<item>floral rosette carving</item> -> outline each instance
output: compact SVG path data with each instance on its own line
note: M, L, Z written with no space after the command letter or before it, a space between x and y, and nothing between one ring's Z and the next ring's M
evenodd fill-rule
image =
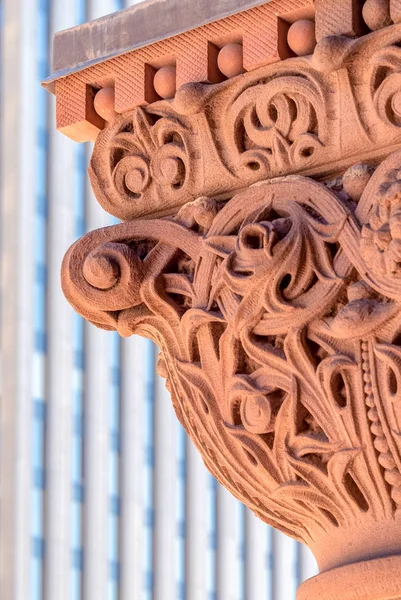
M255 185L226 201L203 197L183 207L176 217L128 222L87 235L70 249L63 266L63 287L68 300L83 316L102 327L116 329L125 336L137 333L153 339L161 349L159 371L168 381L177 415L201 453L210 471L235 495L265 521L309 545L325 568L331 568L330 557L320 551L324 539L340 552L346 529L351 540L359 529L370 530L372 539L381 534L377 525L383 518L398 523L401 518L401 289L398 271L371 260L384 226L394 235L387 248L397 238L400 153L393 154L376 170L357 205L349 202L345 195L312 180L294 176Z
M107 211L115 216L127 220L140 213L146 214L156 197L159 207L159 213L170 212L172 207L182 205L197 187L197 161L193 159L196 154L196 136L185 119L179 119L177 115L165 114L165 108L156 109L146 109L139 108L118 118L113 124L100 133L92 158L89 172L92 185L98 200Z

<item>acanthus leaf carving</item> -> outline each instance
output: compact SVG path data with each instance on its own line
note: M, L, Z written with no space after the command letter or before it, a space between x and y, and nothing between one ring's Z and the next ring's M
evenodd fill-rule
M401 406L398 393L401 385L401 356L399 337L401 330L401 292L398 269L383 267L383 255L388 251L375 236L381 226L396 237L398 220L399 168L401 153L396 151L378 167L357 204L349 199L342 190L298 175L259 183L226 200L202 197L182 208L174 218L132 221L91 233L75 244L66 256L63 268L63 287L68 300L84 316L101 327L117 329L123 336L139 333L153 339L161 348L160 373L167 378L178 417L200 451L209 469L223 484L267 522L309 544L326 567L332 563L320 554L321 540L330 538L336 547L339 529L353 532L390 519L401 519Z

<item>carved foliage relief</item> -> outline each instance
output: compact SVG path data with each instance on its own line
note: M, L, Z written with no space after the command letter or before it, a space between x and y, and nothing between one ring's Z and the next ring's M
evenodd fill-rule
M63 286L66 296L79 313L100 327L117 330L126 337L136 332L151 338L160 346L159 372L167 378L177 415L202 454L210 471L232 492L269 524L311 545L323 534L339 528L354 528L366 518L376 521L399 516L401 507L401 201L401 151L387 158L376 170L361 193L350 194L341 177L321 183L298 175L256 183L228 199L205 196L185 205L175 217L127 222L86 235L67 254L63 268ZM255 104L246 91L233 102L226 116L233 136L231 149L223 161L229 171L237 159L241 169L257 161L265 175L280 169L280 161L299 163L304 148L315 148L309 160L316 160L329 144L325 131L332 125L320 117L325 109L316 79L303 76L292 83L290 73L270 82L276 92L262 81L254 85L264 86ZM163 117L152 125L140 110L130 117L137 129L134 139L125 132L114 133L103 143L114 144L112 170L115 189L139 195L137 183L145 187L164 162L171 166L169 186L185 187L189 181L196 182L197 172L192 170L197 137L187 122L170 130L171 117ZM389 127L398 127L394 97L392 55L396 47L378 61L387 65L372 87L371 105L388 107L379 116L394 121ZM152 159L146 153L150 129L154 129ZM376 134L360 119L367 136ZM238 131L248 143L238 144Z
M321 39L312 56L286 60L248 73L216 85L198 83L186 84L179 89L173 101L160 101L121 115L100 134L95 148L90 172L92 184L98 199L108 212L125 220L137 217L171 214L186 203L202 195L224 194L229 190L239 189L256 182L290 173L306 175L329 174L354 163L361 158L382 157L389 146L398 147L401 143L401 120L400 63L401 23L356 39L338 36Z

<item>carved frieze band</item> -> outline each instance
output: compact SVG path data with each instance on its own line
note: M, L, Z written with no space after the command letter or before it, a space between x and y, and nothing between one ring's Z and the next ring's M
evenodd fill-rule
M401 510L401 151L396 151L377 168L357 167L338 178L321 183L298 175L255 184L228 199L203 197L183 207L175 218L130 221L88 234L70 249L63 264L63 291L78 313L102 328L115 329L125 337L137 332L155 341L161 349L159 372L167 378L177 415L200 451L209 469L225 486L267 522L316 549L326 535L334 545L339 528L342 548L346 530L357 533L385 520L400 523ZM387 86L393 90L388 69L369 102L380 106ZM236 113L250 127L255 128L245 94ZM316 99L311 79L302 88L311 102ZM388 66L398 48L385 50ZM311 122L299 104L302 124ZM317 122L322 107L314 103ZM123 137L116 146L125 146Z
M401 23L357 39L342 37L326 37L317 47L312 57L289 59L213 86L202 84L189 84L178 90L174 100L156 102L146 108L140 107L117 118L98 136L90 171L91 180L98 200L108 212L124 220L140 217L172 214L182 205L203 195L224 196L228 190L240 189L259 181L291 173L323 177L342 171L359 159L377 161L401 144Z

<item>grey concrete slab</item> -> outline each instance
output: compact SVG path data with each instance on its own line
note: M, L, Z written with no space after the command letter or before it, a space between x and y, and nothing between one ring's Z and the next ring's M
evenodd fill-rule
M88 23L57 33L54 39L53 64L53 74L44 82L44 86L51 89L54 81L69 74L106 60L220 19L271 1L272 0L147 0L138 4Z

